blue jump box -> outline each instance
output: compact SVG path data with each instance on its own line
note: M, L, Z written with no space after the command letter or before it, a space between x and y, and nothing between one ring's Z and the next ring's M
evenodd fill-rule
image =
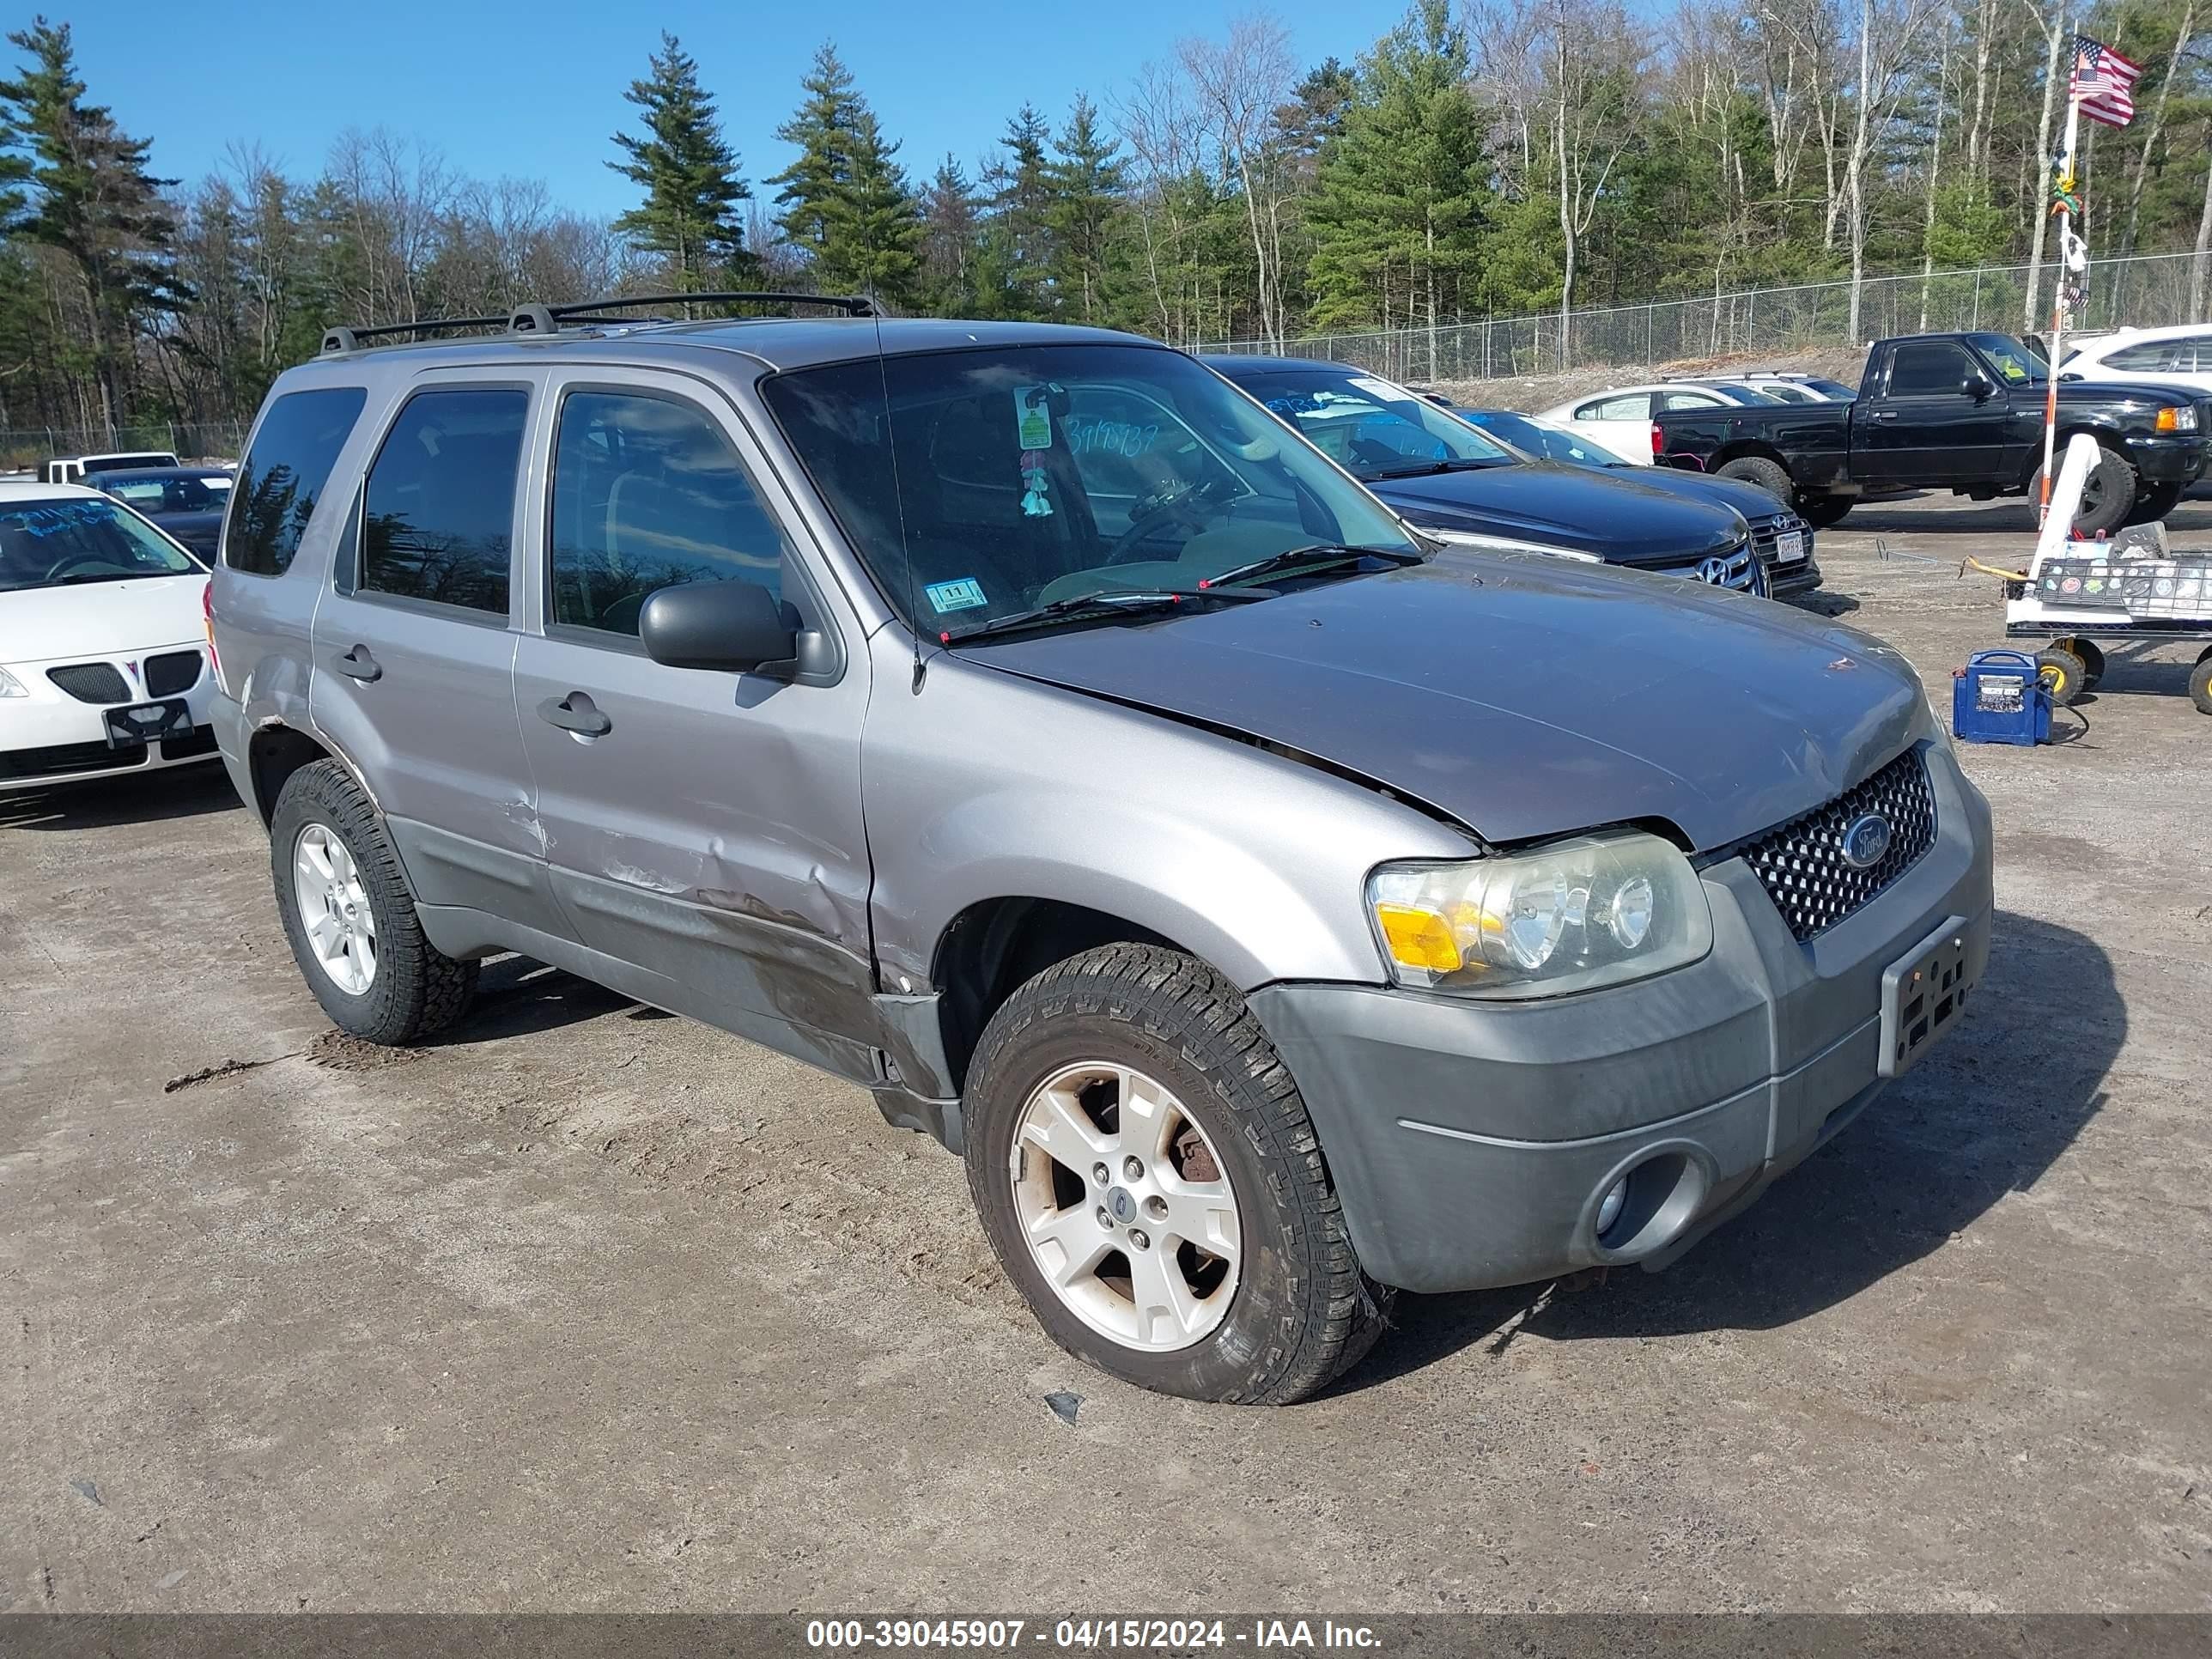
M1954 672L1954 734L1961 741L2033 745L2049 740L2051 705L2034 658L2019 651L1993 650L1975 653L1963 669Z

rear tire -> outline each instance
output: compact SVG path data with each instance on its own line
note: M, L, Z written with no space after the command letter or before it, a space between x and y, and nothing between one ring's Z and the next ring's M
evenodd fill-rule
M1019 988L995 1012L981 1036L966 1088L965 1159L972 1194L994 1250L1047 1334L1070 1354L1147 1389L1204 1401L1284 1404L1310 1396L1358 1362L1384 1328L1392 1294L1361 1273L1316 1133L1292 1078L1237 990L1197 959L1166 948L1117 943L1050 966Z
M331 1022L351 1035L383 1046L405 1044L450 1025L465 1012L477 978L478 963L447 957L424 937L399 860L379 814L349 773L335 761L323 760L301 768L289 776L279 794L270 826L272 876L283 927L303 977ZM303 912L303 895L317 901L314 915Z
M1856 497L1846 495L1808 494L1798 496L1796 505L1799 514L1816 528L1829 528L1840 522L1856 503Z
M2081 663L2083 672L2081 683L2081 691L2094 691L2106 670L2106 657L2101 648L2092 640L2078 636L2072 636L2054 642L2055 648L2069 653Z
M2209 653L2197 663L2188 682L2190 697L2197 708L2202 714L2212 716L2212 653Z
M2109 533L2123 526L2133 509L2137 494L2137 476L2130 462L2113 450L2100 448L2099 461L2085 483L2081 505L2074 520L2073 533L2087 538ZM2028 499L2039 510L2043 496L2043 470L2039 466L2028 483Z
M1786 469L1779 463L1765 457L1753 455L1739 457L1724 464L1715 471L1715 476L1753 484L1786 505L1793 502L1796 490Z

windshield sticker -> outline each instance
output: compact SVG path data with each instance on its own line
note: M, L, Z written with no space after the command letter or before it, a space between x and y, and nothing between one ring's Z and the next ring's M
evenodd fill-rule
M1053 508L1048 500L1049 477L1045 466L1045 456L1042 450L1025 450L1021 458L1021 472L1025 489L1021 503L1024 515L1033 517L1051 517Z
M923 591L934 610L939 614L985 606L988 602L978 581L971 578L928 585Z
M1072 454L1079 457L1097 453L1134 459L1149 452L1159 435L1160 425L1157 422L1141 424L1076 416L1063 423Z
M2025 367L2017 362L2008 358L2002 360L1999 364L2000 372L2008 381L2020 382L2028 378L2028 372Z
M1015 392L1018 447L1026 452L1048 448L1053 441L1052 422L1049 402L1049 387L1043 384L1018 387Z
M1413 394L1388 382L1372 377L1355 376L1347 380L1349 385L1370 396L1390 401L1409 401Z

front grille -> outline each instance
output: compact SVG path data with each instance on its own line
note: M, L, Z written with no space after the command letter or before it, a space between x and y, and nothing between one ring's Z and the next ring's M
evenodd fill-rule
M199 679L204 665L203 654L195 649L155 655L146 661L143 672L149 696L158 698L178 696L189 690Z
M1794 514L1784 513L1750 522L1754 547L1760 560L1771 569L1775 565L1779 538L1785 532L1796 532L1803 535L1807 558L1810 557L1814 534L1804 521ZM1791 569L1802 568L1803 561L1792 561Z
M133 696L121 673L109 663L84 663L48 669L49 680L73 698L91 704L112 704L130 702Z
M106 769L119 769L145 763L149 750L143 744L120 749L111 748L104 740L0 752L0 779L25 779Z
M1760 571L1749 544L1746 543L1723 555L1692 562L1661 568L1657 573L1680 578L1699 580L1733 590L1757 592L1762 590Z
M1799 942L1808 941L1852 915L1896 880L1933 845L1936 824L1934 801L1921 752L1911 749L1833 801L1763 835L1740 850ZM1856 868L1843 857L1842 842L1847 827L1868 814L1878 814L1888 819L1892 835L1887 852L1868 868Z

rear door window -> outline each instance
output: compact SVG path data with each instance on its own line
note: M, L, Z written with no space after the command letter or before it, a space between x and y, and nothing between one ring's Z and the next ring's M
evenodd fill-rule
M1721 406L1722 399L1710 393L1680 391L1664 393L1661 400L1661 408L1663 412Z
M678 398L644 392L577 390L562 403L550 500L549 624L635 637L643 600L660 587L696 581L749 580L781 596L786 541L726 434L702 409Z
M1577 411L1577 418L1600 421L1635 421L1649 418L1651 408L1651 395L1647 392L1634 392L1601 399L1581 406Z
M418 392L410 397L386 437L368 474L362 530L358 590L503 617L507 613L517 476L529 407L529 392L515 388L453 388Z
M238 474L223 533L222 560L232 568L263 575L281 575L291 562L336 461L365 405L366 388L343 386L306 390L278 397L264 418Z

